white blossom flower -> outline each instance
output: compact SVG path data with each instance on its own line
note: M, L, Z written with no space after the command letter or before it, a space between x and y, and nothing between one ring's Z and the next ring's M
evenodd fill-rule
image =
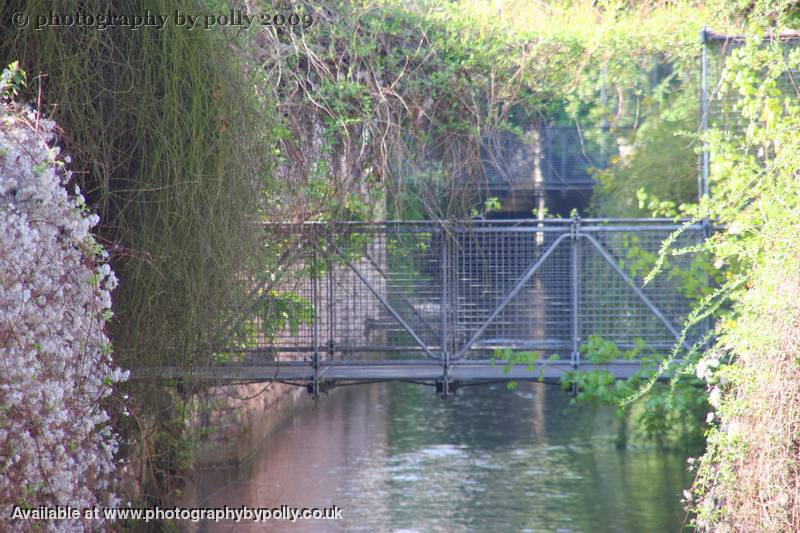
M711 390L709 394L708 400L710 405L718 409L721 404L721 392L720 388L715 386Z
M90 232L99 217L83 213L84 200L77 185L71 197L66 190L72 176L57 159L59 151L54 142L56 125L29 108L0 103L0 291L0 476L0 532L28 528L31 524L10 520L10 508L18 504L27 507L67 505L77 508L115 505L118 500L111 489L118 440L108 425L109 417L98 403L112 392L104 381L118 382L127 379L129 373L113 366L102 316L111 306L110 292L118 282L106 261L108 254L91 255L96 245ZM45 531L83 531L83 523L65 520L41 524ZM91 286L87 281L93 273L101 282Z

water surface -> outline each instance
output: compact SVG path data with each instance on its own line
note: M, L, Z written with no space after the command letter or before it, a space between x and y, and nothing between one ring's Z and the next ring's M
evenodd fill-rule
M343 510L344 521L272 522L265 524L202 524L201 531L348 532L383 533L592 532L680 532L684 517L678 498L690 481L683 457L642 446L617 449L616 442L618 423L608 410L569 406L569 395L553 385L522 384L513 392L500 385L467 387L443 401L429 387L401 384L345 387L320 400L315 407L298 412L266 440L259 452L238 470L204 472L197 483L203 505L327 507L334 504Z

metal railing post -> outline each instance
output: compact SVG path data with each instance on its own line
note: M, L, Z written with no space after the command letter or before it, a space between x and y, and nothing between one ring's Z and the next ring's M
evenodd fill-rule
M311 245L312 252L311 263L311 272L312 328L312 336L313 354L312 358L313 374L311 386L309 391L314 399L318 399L320 390L319 383L319 344L318 293L317 264L317 245L319 244L317 239L318 227L314 224L311 228L310 240L312 240Z
M442 395L447 396L449 392L449 338L448 329L449 325L448 316L450 308L448 285L449 281L448 271L449 267L448 254L449 254L447 234L444 223L439 221L439 227L441 247L440 265L441 271L441 281L442 289L440 306L441 312L441 357L443 369L443 379Z
M709 121L710 107L708 53L709 55L709 27L703 27L700 34L700 39L702 44L701 67L701 129L704 136L709 132ZM710 157L707 140L704 138L701 158L700 181L698 188L699 201L710 196ZM702 237L704 241L710 237L712 230L712 225L709 218L705 217L702 222ZM709 331L712 326L711 317L705 317L702 322L703 331Z
M701 130L704 135L708 130L708 117L710 108L709 101L708 74L708 37L709 31L706 26L701 30L700 37L702 45L701 62ZM709 154L707 141L704 138L701 159L701 166L698 187L698 200L702 200L702 198L709 196Z
M335 317L334 283L335 283L333 270L334 266L333 261L328 257L325 262L327 270L326 276L327 292L327 304L328 314L327 312L328 329L327 352L329 361L333 361L335 353Z
M574 370L580 366L580 354L579 349L580 335L579 310L579 288L580 278L579 271L580 249L580 217L576 215L572 219L571 230L571 314L571 337L572 345L571 362ZM573 382L573 392L575 392L575 385Z

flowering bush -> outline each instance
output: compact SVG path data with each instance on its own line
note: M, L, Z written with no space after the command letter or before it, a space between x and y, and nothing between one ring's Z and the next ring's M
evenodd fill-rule
M71 177L53 144L56 125L28 107L17 105L10 100L12 82L20 76L7 69L0 80L4 100L0 104L0 531L39 529L72 531L84 528L80 521L27 522L11 519L14 506L26 508L68 506L78 509L118 504L110 483L117 443L101 401L110 396L113 384L127 378L127 373L113 366L109 342L104 332L104 323L110 316L111 292L117 281L106 260L107 255L89 233L99 218L88 213L78 187L71 196L65 188Z

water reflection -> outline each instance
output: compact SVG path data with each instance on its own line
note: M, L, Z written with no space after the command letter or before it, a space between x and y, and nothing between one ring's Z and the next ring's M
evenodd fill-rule
M263 449L240 472L206 472L197 486L204 505L268 507L282 505L321 507L336 505L343 509L344 521L253 524L202 524L202 531L221 531L442 533L523 531L608 532L679 531L684 518L678 502L682 489L690 482L681 457L644 448L620 451L614 446L616 422L608 411L568 406L569 397L556 387L539 384L522 384L513 393L500 385L467 388L443 402L429 388L401 384L362 386L339 390L313 408L298 413L264 443Z

